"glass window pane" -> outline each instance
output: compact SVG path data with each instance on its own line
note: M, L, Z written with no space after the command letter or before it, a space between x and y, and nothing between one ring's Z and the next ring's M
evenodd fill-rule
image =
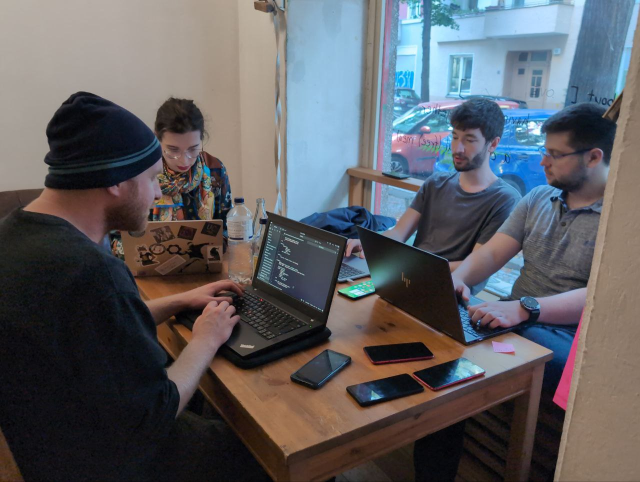
M528 59L528 52L521 52L518 57L518 61L526 62Z
M531 55L531 61L546 61L547 59L547 51L539 51L537 52L532 52Z

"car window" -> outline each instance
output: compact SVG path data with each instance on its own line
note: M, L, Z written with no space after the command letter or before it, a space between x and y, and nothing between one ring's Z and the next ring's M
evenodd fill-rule
M449 130L450 125L447 114L447 111L442 111L438 112L434 112L430 114L424 123L422 123L420 127L423 125L429 126L432 132L444 132Z
M518 123L515 127L515 137L518 143L525 146L534 146L539 147L544 145L545 139L545 135L540 131L545 120L539 119L531 119L522 123Z
M416 106L405 114L397 119L393 123L393 133L409 134L412 130L415 127L429 115L430 111L422 106Z

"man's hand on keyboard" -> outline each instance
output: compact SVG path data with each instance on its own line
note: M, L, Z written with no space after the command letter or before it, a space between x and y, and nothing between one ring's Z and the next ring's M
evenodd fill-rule
M495 328L502 327L508 328L518 325L529 318L529 314L521 305L519 301L493 301L491 302L486 302L469 307L469 314L472 326L476 327L478 322L480 323L479 327Z
M216 351L222 344L228 340L235 325L240 320L240 316L235 314L236 308L225 301L219 303L216 301L211 301L204 309L202 314L195 321L192 332L193 335L192 342L197 340L207 344Z
M232 303L232 298L228 296L217 296L217 294L226 291L236 292L241 297L244 293L243 289L240 285L228 280L224 280L211 283L189 291L179 295L185 304L185 309L202 310L212 301Z
M471 295L469 287L460 279L456 276L455 271L452 275L452 279L455 291L457 296L460 303L466 305L469 300Z
M361 243L359 239L348 239L347 242L344 257L348 257L352 255L356 255L361 258L365 258Z

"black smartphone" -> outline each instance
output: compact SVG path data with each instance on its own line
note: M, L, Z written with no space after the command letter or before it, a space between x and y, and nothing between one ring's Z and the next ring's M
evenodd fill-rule
M422 370L413 373L414 377L429 388L435 391L472 379L482 376L486 371L466 358L460 358Z
M360 384L349 386L347 388L348 393L363 407L399 398L418 393L423 392L425 389L408 374L404 374L376 380Z
M380 364L404 362L410 361L430 359L434 357L433 353L421 342L413 342L411 343L406 343L372 346L364 347L365 353L373 364Z
M315 357L290 376L291 380L302 385L315 389L319 389L331 378L351 362L351 358L349 356L327 349Z
M364 282L352 285L338 290L338 293L351 299L358 299L375 293L375 288L371 280Z
M403 173L392 172L388 172L382 171L382 175L393 178L398 179L406 179L410 177L410 175Z

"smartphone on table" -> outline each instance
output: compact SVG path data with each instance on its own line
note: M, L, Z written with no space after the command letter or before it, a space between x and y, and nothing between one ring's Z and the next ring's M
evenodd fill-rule
M486 371L466 358L461 358L422 370L413 373L413 377L429 388L435 391L472 379L483 376Z
M352 361L349 356L327 349L315 357L290 376L292 381L313 389L318 389Z
M373 364L378 364L395 363L412 361L430 359L434 357L433 353L421 342L413 342L411 343L406 343L370 346L364 347L365 354Z
M347 391L360 405L364 407L414 394L422 392L425 389L408 374L404 374L371 381L347 387Z
M358 299L375 293L375 288L371 280L352 285L338 290L338 293L351 299Z
M381 173L383 174L382 175L392 178L397 179L406 179L410 177L410 175L403 173L385 171Z

